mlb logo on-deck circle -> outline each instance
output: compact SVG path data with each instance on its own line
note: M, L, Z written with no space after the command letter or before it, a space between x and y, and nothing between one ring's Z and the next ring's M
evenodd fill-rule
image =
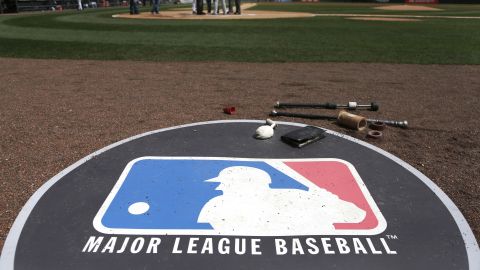
M325 235L372 235L382 233L386 228L386 222L364 183L352 164L340 159L261 159L198 157L142 157L129 162L93 220L94 228L102 233L112 234L163 235L208 235L263 236Z

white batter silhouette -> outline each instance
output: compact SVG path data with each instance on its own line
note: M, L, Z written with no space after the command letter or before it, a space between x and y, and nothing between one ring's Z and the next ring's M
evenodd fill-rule
M222 195L213 198L206 203L200 213L198 219L198 223L209 223L218 234L227 235L253 235L257 236L266 235L315 235L330 234L334 232L334 223L359 223L366 217L366 212L350 202L342 200L337 196L315 185L310 186L308 191L296 189L270 189L271 178L268 173L258 168L243 166L233 166L222 170L216 178L206 180L206 182L217 182L221 184L215 189L223 191Z

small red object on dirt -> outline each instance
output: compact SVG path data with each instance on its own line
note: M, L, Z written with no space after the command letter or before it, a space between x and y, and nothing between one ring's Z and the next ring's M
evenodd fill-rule
M236 111L235 107L226 107L223 109L224 113L229 114L230 114L230 115L235 113Z

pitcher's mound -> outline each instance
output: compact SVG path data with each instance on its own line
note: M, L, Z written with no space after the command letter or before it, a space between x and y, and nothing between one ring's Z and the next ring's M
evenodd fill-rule
M385 10L407 11L439 11L443 9L440 9L431 7L416 5L387 5L385 6L379 6L374 8L374 9Z
M159 15L152 14L149 12L145 12L135 15L127 14L129 13L113 15L113 17L118 18L141 19L160 19L169 20L173 19L186 20L204 20L227 19L265 19L288 18L311 17L315 15L310 13L288 12L262 11L256 11L244 10L241 15L225 15L221 14L217 15L200 15L192 14L192 10L176 10L174 11L161 11Z
M160 14L152 14L149 12L143 12L139 14L135 15L131 15L127 13L114 15L111 17L118 18L141 19L163 19L169 20L173 19L188 20L195 20L202 19L200 20L221 19L265 19L288 18L311 17L315 16L314 14L301 12L284 12L272 11L250 10L247 9L256 5L248 2L247 4L242 4L242 15L223 15L220 8L220 15L200 15L192 14L192 10L190 8L170 10L166 11L160 11Z

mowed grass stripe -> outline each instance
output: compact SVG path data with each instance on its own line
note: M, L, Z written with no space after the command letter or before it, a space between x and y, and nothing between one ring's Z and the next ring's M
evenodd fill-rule
M480 43L480 20L453 20L431 19L418 22L393 22L353 21L338 17L320 17L297 19L255 20L190 21L142 20L114 19L110 15L125 11L124 9L101 9L79 13L75 12L53 13L42 15L28 15L0 17L0 56L15 57L126 60L169 61L238 61L261 62L371 62L433 64L480 64L480 52L477 48ZM295 5L277 5L283 8Z
M93 47L91 43L81 42L42 41L33 43L27 40L9 39L2 39L0 46L0 50L4 51L7 47L12 49L1 56L8 57L39 58L52 58L120 60L128 60L133 59L137 60L158 61L172 61L172 54L175 55L175 61L210 61L214 60L231 61L264 62L284 62L288 59L295 59L301 62L323 61L330 62L338 61L345 62L350 62L352 58L363 60L359 62L370 62L373 58L373 62L388 62L388 58L393 55L384 55L376 54L374 49L367 53L362 54L362 58L355 57L360 51L338 51L332 54L323 54L318 51L312 51L308 55L305 50L278 49L266 49L261 47L253 48L241 48L229 51L221 47L201 47L183 46L141 45L133 46L125 45L97 44ZM55 54L50 53L52 47L56 49ZM105 54L106 50L110 53ZM391 52L394 54L399 52Z

